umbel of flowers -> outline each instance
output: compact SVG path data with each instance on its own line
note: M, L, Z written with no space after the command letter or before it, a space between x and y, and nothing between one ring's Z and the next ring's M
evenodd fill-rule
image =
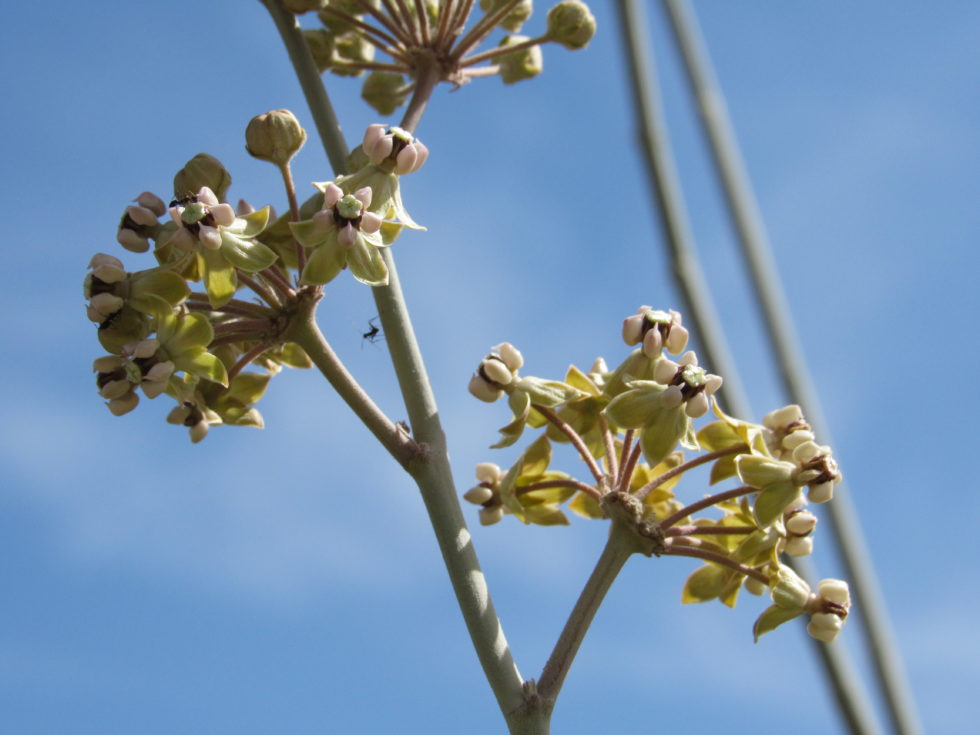
M301 348L288 338L291 322L303 301L317 301L324 286L347 268L357 280L373 286L387 284L388 271L379 253L406 227L421 229L406 213L400 196L399 177L417 171L428 157L428 148L404 130L378 124L367 128L364 146L354 152L354 173L315 186L321 191L319 209L303 220L297 205L286 219L275 220L270 206L257 211L243 200L236 207L224 200L232 178L216 158L202 153L190 161L174 177L174 197L169 204L150 192L141 193L125 210L116 232L117 242L132 253L151 252L156 262L147 268L130 272L119 258L103 252L92 257L84 283L87 317L96 324L99 342L107 354L93 361L98 391L112 414L120 417L134 410L141 400L167 395L177 402L166 421L187 427L192 441L201 441L215 424L262 427L264 422L255 405L282 366L305 368L313 364ZM256 117L247 127L247 148L254 156L279 168L292 198L289 162L307 136L289 111L276 110Z
M510 514L522 522L543 525L568 524L563 506L580 516L627 525L643 542L643 554L692 557L705 563L688 577L681 600L689 603L716 600L733 607L743 587L757 596L768 589L773 603L755 623L755 638L794 618L809 614L808 632L822 641L834 640L851 607L846 582L823 580L815 593L780 560L783 554L799 556L811 553L817 518L806 505L828 501L841 477L829 447L818 445L798 406L789 406L770 413L758 424L725 415L715 398L723 380L700 366L694 352L683 352L689 338L679 313L645 306L623 321L623 341L636 349L611 371L600 357L586 374L572 365L562 381L520 375L525 357L511 343L500 343L480 362L469 383L470 394L489 404L506 395L513 415L494 447L513 445L527 428L542 429L508 470L488 462L477 465L477 483L463 497L480 507L479 522L490 526ZM739 485L682 501L675 488L687 470L709 464L711 486L734 479ZM551 467L552 443L571 443L590 474L582 480ZM697 428L694 422L713 410L714 419Z

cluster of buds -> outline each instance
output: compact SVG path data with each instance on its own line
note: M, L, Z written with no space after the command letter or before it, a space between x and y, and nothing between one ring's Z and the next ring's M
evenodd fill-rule
M843 582L824 581L817 595L780 562L780 554L803 556L812 553L817 517L808 510L801 488L809 486L810 500L823 501L839 475L828 448L817 445L797 406L770 413L760 425L725 416L713 399L723 379L702 369L694 352L683 352L689 337L678 312L643 307L622 322L622 338L629 346L640 345L612 372L599 357L587 373L570 366L563 382L519 375L524 359L510 343L499 344L480 363L468 386L471 394L488 403L507 395L513 416L496 448L511 445L527 427L543 430L507 471L487 462L477 467L478 485L465 493L465 500L480 506L480 523L490 526L507 514L527 524L554 525L569 523L560 505L586 518L609 519L637 534L637 549L648 555L691 556L706 562L687 579L681 598L685 602L716 600L733 607L742 587L757 595L771 588L775 605L756 622L757 636L801 614L811 614L810 633L829 641L840 629L850 603ZM688 469L712 462L711 484L737 477L742 486L685 504L674 495L674 486ZM576 449L593 477L590 483L550 469L551 443L568 442ZM718 419L695 431L693 422L713 409ZM721 519L692 516L711 506L723 511ZM679 449L711 452L711 456L686 460ZM664 355L684 353L675 361Z
M811 554L813 549L813 533L818 521L817 517L806 508L806 501L799 497L783 514L782 522L783 536L777 546L777 551L784 552L791 556L805 556Z
M296 14L314 11L324 27L302 31L317 69L343 76L360 76L368 72L360 96L381 114L388 115L404 104L419 78L432 72L431 58L439 59L439 80L457 87L478 78L498 75L506 85L532 78L543 70L542 44L554 43L572 51L586 47L596 32L596 22L587 5L579 0L564 0L548 10L544 32L534 37L518 34L532 14L534 0L479 0L482 17L467 31L471 7L468 3L462 13L458 4L436 0L422 0L397 5L364 0L289 0L286 5ZM478 48L490 39L496 28L505 32L495 47L478 52ZM374 60L378 50L391 58L382 65Z
M158 219L166 213L167 207L160 198L150 192L143 192L134 200L135 204L128 206L120 222L117 232L117 242L129 251L140 253L149 250L149 240L156 237L160 227Z
M755 622L754 631L756 639L784 623L805 614L811 615L806 630L813 637L827 643L832 642L840 632L849 613L851 602L847 582L835 579L825 579L818 584L818 593L813 593L807 583L787 567L781 567L774 576L771 588L772 606L765 610Z
M493 463L481 463L476 466L475 474L478 484L467 491L463 496L465 500L476 505L480 506L479 519L481 525L491 525L497 523L508 511L501 498L500 485L503 478L503 474L500 467Z
M641 306L636 313L623 321L622 338L627 345L632 346L642 343L643 354L652 359L660 357L664 349L675 355L679 355L686 347L689 337L687 329L683 327L681 314L675 310L663 311L647 306Z
M518 372L524 363L522 354L508 341L492 347L493 351L482 360L475 373L470 380L468 388L470 393L475 397L484 402L493 402L499 399L518 378Z

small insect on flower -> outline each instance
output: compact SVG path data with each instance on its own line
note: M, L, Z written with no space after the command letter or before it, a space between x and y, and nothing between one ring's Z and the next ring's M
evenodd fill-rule
M384 339L384 336L376 322L379 318L376 316L369 320L369 330L363 333L362 334L362 340L365 340L374 345L378 341Z
M197 202L197 194L189 193L181 197L173 199L169 204L168 207L185 206L189 204Z

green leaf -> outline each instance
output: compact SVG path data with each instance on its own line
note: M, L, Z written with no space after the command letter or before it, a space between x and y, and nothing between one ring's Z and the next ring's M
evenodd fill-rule
M528 522L538 525L548 526L555 525L570 525L568 520L564 513L559 509L551 506L541 505L543 506L533 506L526 508L525 515Z
M627 383L634 380L653 381L653 360L645 355L640 348L636 348L611 374L606 381L604 393L613 398L628 389Z
M712 466L709 481L712 485L736 475L735 455L718 458Z
M144 302L153 303L155 299L162 299L171 306L175 306L185 300L190 295L190 290L183 278L177 274L169 270L152 269L134 274L132 281L132 288L128 301L134 308L149 314L153 314L153 308L147 304L145 309Z
M591 519L603 519L607 517L598 502L590 495L583 492L578 492L568 504L568 508L580 516Z
M596 396L600 394L599 390L589 377L574 365L569 367L565 377L565 383L570 386L587 395Z
M657 414L663 410L660 395L666 387L652 381L633 381L631 385L639 386L617 395L609 404L605 410L606 415L618 426L628 429L637 429L641 428L654 419Z
M716 451L730 447L744 442L737 431L730 425L724 421L715 421L706 425L699 430L697 434L697 439L706 451Z
M639 439L644 456L649 464L656 465L668 456L674 449L680 439L685 433L689 426L690 420L681 405L670 409L661 408L652 416L650 421L642 431Z
M753 628L754 639L756 643L762 635L775 629L786 622L800 616L801 612L790 610L772 605L763 612L755 622Z
M546 436L541 436L530 445L524 453L522 457L523 466L521 471L521 475L540 475L546 471L550 463L552 452L550 443Z
M260 400L267 388L272 376L266 373L242 372L233 379L226 395L228 399L237 401L246 406L250 406Z
M762 489L775 484L782 484L789 481L795 468L792 463L780 461L763 456L742 454L737 456L735 460L736 469L739 477L746 485Z
M192 375L210 380L226 387L228 383L227 372L222 362L214 355L202 350L196 353L192 352L186 352L174 359L176 369L183 370Z
M289 342L284 345L277 351L276 356L281 363L289 367L297 369L307 369L313 367L313 362L304 350L297 343Z
M526 377L520 379L516 385L516 390L526 392L530 396L532 403L547 407L555 407L582 396L578 390L560 381L547 380L535 377Z
M277 256L273 250L256 240L248 240L240 238L222 228L221 233L221 245L219 251L230 264L247 272L254 273L269 267L275 263Z
M261 233L267 227L271 213L271 207L267 206L245 215L239 215L231 227L225 228L234 234L246 238L251 238Z
M387 286L389 276L387 267L378 249L364 241L362 237L358 236L353 245L347 250L347 262L352 274L357 280L370 286Z
M796 500L800 497L801 490L788 480L784 482L772 484L758 494L754 506L754 514L759 525L765 527L770 525L782 516L783 512Z
M333 280L346 265L346 253L343 247L335 240L315 249L310 253L301 277L302 283L316 285L323 285Z
M724 588L726 581L726 570L711 563L698 569L688 577L683 588L681 601L685 604L706 602L717 598Z
M336 239L336 231L332 229L319 229L313 219L304 221L290 222L289 228L294 238L303 246L307 248L315 248L321 246L330 238Z
M225 260L220 251L201 249L200 254L204 263L204 283L211 305L216 308L226 304L233 296L238 287L236 274L233 266Z
M206 316L198 311L179 316L175 329L165 340L161 335L161 342L172 359L176 359L183 352L197 348L204 348L214 339L214 331Z

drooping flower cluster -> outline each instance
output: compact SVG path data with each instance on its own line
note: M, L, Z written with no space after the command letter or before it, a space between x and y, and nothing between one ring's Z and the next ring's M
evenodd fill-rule
M569 523L560 506L588 518L609 518L632 529L648 554L696 557L707 562L689 577L682 593L683 602L700 602L716 599L733 607L742 587L757 595L769 588L775 604L756 622L756 637L803 613L811 614L810 634L828 641L839 631L850 604L844 582L824 581L817 596L779 560L782 553L797 557L811 553L817 518L808 509L803 487L815 503L827 500L840 475L827 447L818 445L798 406L790 406L768 414L760 425L723 414L714 398L723 381L700 366L694 352L685 352L675 361L663 353L682 354L689 338L679 313L644 306L622 323L623 342L638 347L613 371L599 358L587 374L571 366L563 382L519 375L525 359L510 343L501 343L483 359L469 382L469 392L486 403L507 395L513 415L495 448L513 444L527 428L545 428L507 471L488 463L478 466L478 483L463 498L481 507L480 522L489 526L509 514L524 522L545 525ZM688 469L711 463L711 484L737 477L744 485L684 504L675 494L675 486ZM550 468L552 442L571 442L593 477L585 482ZM713 408L716 419L695 430L694 422ZM710 507L722 512L721 519L697 515ZM708 452L687 460L681 450Z

